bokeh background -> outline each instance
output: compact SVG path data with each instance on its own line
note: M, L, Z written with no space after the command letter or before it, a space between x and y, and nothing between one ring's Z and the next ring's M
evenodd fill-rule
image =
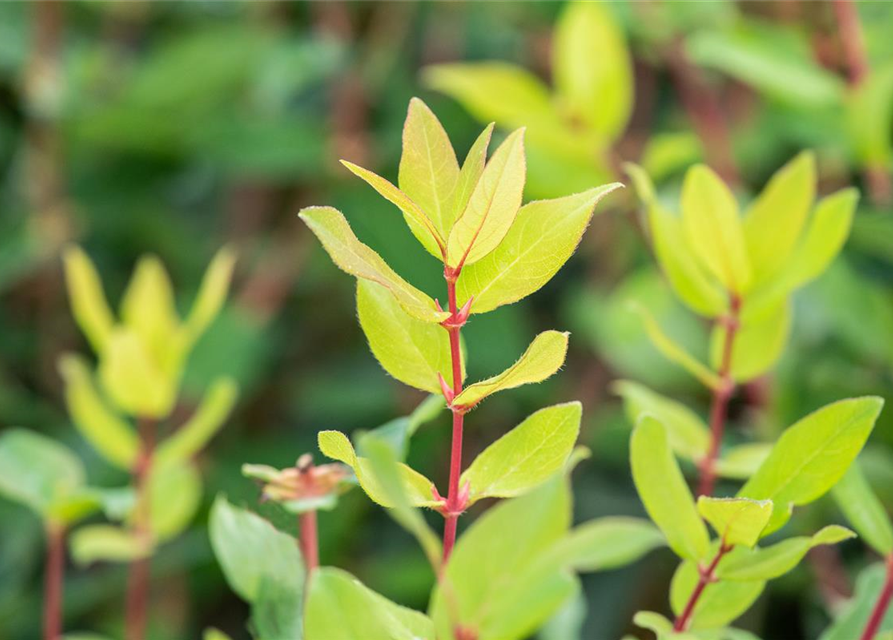
M182 405L193 405L212 374L229 373L243 390L236 414L199 460L205 479L205 505L186 534L164 547L154 562L153 639L194 639L211 623L241 639L248 610L227 587L211 553L206 531L207 507L219 491L238 504L255 505L259 491L239 474L245 461L286 466L314 446L318 429L367 430L410 411L423 397L384 375L369 352L354 313L354 280L336 270L295 214L303 205L330 204L344 211L357 233L415 285L442 297L439 267L415 242L395 209L337 163L344 157L396 180L402 120L411 96L422 97L441 118L461 158L483 125L458 102L424 83L424 67L443 62L501 60L518 64L549 83L551 32L563 2L225 2L0 3L0 427L22 426L55 436L76 449L88 465L91 483L113 487L128 481L84 445L66 417L56 360L66 350L89 352L69 313L59 254L66 242L79 241L98 264L111 300L116 302L140 253L156 253L167 265L186 306L213 251L230 242L240 255L231 301L191 359ZM833 270L798 295L792 341L775 373L747 386L734 398L731 438L769 439L802 414L840 397L873 393L888 397L893 386L893 217L890 205L890 152L893 109L893 3L772 2L606 3L633 61L635 97L628 126L591 165L546 149L528 196L560 195L618 178L621 160L643 161L671 203L687 165L705 160L721 171L745 200L801 148L817 150L823 194L852 183L864 192L852 237ZM473 319L466 328L470 379L491 375L513 362L536 332L550 327L573 332L567 368L547 383L496 396L467 420L467 459L532 411L547 404L579 398L585 405L582 440L595 454L575 472L576 517L642 513L627 467L628 426L608 383L627 376L683 398L703 411L708 399L697 385L653 350L625 303L635 297L653 309L670 333L700 355L706 351L707 326L676 303L653 266L631 189L607 200L572 261L542 292L522 302ZM411 540L358 491L320 518L322 562L347 568L367 584L403 604L423 608L433 576ZM858 541L821 553L772 586L740 623L768 640L815 638L869 557ZM44 544L39 522L25 509L0 500L0 640L38 638ZM666 610L667 585L675 563L669 552L657 552L629 569L585 578L589 612L582 638L607 640L632 631L630 616L639 609ZM119 638L125 569L99 565L67 571L66 629L91 629ZM447 476L448 419L445 414L417 434L409 460L441 485ZM865 463L886 504L893 505L893 414L886 412L869 447ZM841 518L830 503L821 501L796 521L805 530ZM284 530L295 531L297 522L272 506L256 507Z

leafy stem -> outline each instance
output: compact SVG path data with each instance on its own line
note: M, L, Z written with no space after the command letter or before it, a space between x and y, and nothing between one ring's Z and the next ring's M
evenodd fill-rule
M316 508L302 512L299 516L299 545L306 569L306 579L309 583L311 575L319 567L319 558L317 516ZM298 460L297 469L299 476L299 484L314 484L313 473L314 465L311 457L305 454Z
M134 527L136 536L148 545L150 535L151 501L149 482L155 445L156 420L148 417L141 417L137 420L140 439L140 451L133 471L136 488L136 501ZM126 602L126 640L142 640L145 636L149 591L150 569L150 558L148 552L144 557L138 558L131 563L128 579Z
M887 572L885 581L879 597L873 609L867 624L859 640L873 640L879 629L893 597L893 553L888 555L886 560Z
M713 559L706 569L700 568L699 573L700 575L699 580L682 612L676 619L673 629L676 632L680 632L685 631L690 623L693 614L698 602L706 587L717 580L715 573L718 565L721 560L732 548L723 541Z
M728 316L721 321L725 323L726 328L723 345L722 358L718 373L720 382L713 390L713 396L710 414L710 421L711 441L708 455L702 460L700 470L701 476L697 495L711 496L713 492L716 478L715 467L723 437L728 410L728 402L735 389L735 384L731 373L731 369L734 341L740 325L740 318L741 299L737 294L732 294L730 302L730 310Z
M47 558L45 574L43 616L45 640L57 640L61 637L62 625L62 599L65 553L65 528L63 524L53 521L49 521L46 526L47 544Z

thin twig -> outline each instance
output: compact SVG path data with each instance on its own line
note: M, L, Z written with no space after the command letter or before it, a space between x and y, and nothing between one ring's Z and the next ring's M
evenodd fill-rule
M151 533L151 498L149 482L154 451L155 431L157 423L154 419L142 417L138 420L141 448L134 471L137 499L134 528L136 536L149 546ZM147 552L145 556L132 562L128 578L125 619L127 640L143 640L145 636L148 610L151 556Z
M43 616L44 634L44 640L60 640L62 631L62 608L63 586L65 555L65 530L62 524L55 522L49 522L46 529L47 541L47 557L45 575Z

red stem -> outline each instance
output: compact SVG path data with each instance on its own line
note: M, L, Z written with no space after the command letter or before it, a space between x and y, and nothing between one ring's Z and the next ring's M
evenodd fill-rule
M864 78L868 69L867 56L860 22L855 4L850 0L833 0L833 9L838 23L840 39L846 61L849 81L851 85L858 85Z
M453 420L449 482L445 513L445 521L443 545L443 558L444 564L448 561L456 539L458 517L463 508L459 496L459 482L462 464L462 446L464 422L464 409L452 407ZM462 392L462 373L460 343L460 326L448 326L451 354L454 398ZM453 319L459 314L456 298L456 281L458 274L447 267L445 274L447 285L449 311Z
M135 534L149 544L151 508L151 497L149 493L149 478L153 458L156 421L149 418L139 418L138 425L141 441L141 448L134 472L137 495L137 502L134 526ZM127 640L143 640L145 636L149 595L150 571L150 555L136 560L131 563L128 577L125 622Z
M701 570L699 581L692 593L683 611L677 618L674 624L674 632L681 632L686 630L699 600L707 585L715 581L715 571L722 557L732 549L722 542L717 553L706 570Z
M62 607L63 585L65 554L64 545L65 533L64 526L54 521L47 524L47 557L45 573L43 619L45 640L60 640L62 628Z
M731 374L731 367L734 342L739 326L739 319L741 300L737 295L733 294L730 301L730 309L729 316L724 319L726 326L721 364L718 373L721 382L713 391L713 396L710 415L711 445L708 455L701 461L700 470L701 476L697 495L712 495L714 489L716 476L715 471L716 462L722 442L728 410L728 402L735 389L735 384Z
M302 513L299 517L299 544L306 568L308 581L313 571L318 568L319 564L318 541L317 516L317 512L314 510Z
M893 553L886 558L887 573L884 585L866 626L859 640L873 640L879 629L893 597Z

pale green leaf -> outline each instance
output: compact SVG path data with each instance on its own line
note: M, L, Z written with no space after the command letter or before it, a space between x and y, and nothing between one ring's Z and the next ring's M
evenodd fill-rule
M893 122L893 64L887 61L870 69L866 77L848 93L846 104L847 123L856 157L862 167L872 167L882 171L889 171L890 162L893 157L893 144L891 144L891 122Z
M861 636L876 605L888 578L888 566L884 563L879 562L871 565L862 570L856 581L855 592L851 600L843 606L833 622L819 638L819 640L852 640ZM873 640L886 640L893 628L893 607L889 607L882 620L878 636Z
M220 312L224 305L228 294L236 260L236 252L230 247L224 247L217 252L208 267L204 275L199 289L184 326L186 344L190 345L196 341L211 324Z
M460 171L454 150L446 132L435 115L424 102L417 98L412 98L404 125L402 138L403 146L399 169L399 188L427 215L442 238L447 237L455 219L456 212L451 208L453 193L456 188ZM424 244L430 240L430 235L414 218L406 217L415 236ZM438 250L436 257L443 258Z
M175 537L188 527L200 507L202 495L201 475L192 463L180 463L163 467L153 466L149 478L149 493L150 497L149 514L150 529L157 542L163 542Z
M306 640L435 640L433 624L424 614L398 605L369 589L348 573L337 568L323 567L313 573L306 602L304 626Z
M883 405L883 399L876 397L864 397L843 400L827 405L801 419L782 434L769 456L753 477L743 486L738 495L757 500L769 499L774 503L774 511L765 534L775 531L787 522L792 507L810 503L823 495L840 480L860 451L871 432Z
M745 214L743 226L748 254L756 282L774 276L783 266L792 253L799 240L814 200L817 180L814 153L807 151L800 154L776 172Z
M494 124L490 123L478 137L468 152L459 174L452 194L449 201L448 216L450 223L449 229L444 230L447 235L452 227L452 223L465 211L472 194L480 179L486 164L487 152L494 128Z
M413 317L426 322L439 323L449 317L449 313L437 311L434 302L431 298L408 283L391 269L378 254L357 239L343 215L332 207L312 207L303 209L299 215L317 236L337 266L351 275L378 283L388 289L402 307Z
M683 184L681 199L683 229L688 246L701 261L730 291L741 294L746 292L752 277L751 268L748 258L742 224L738 214L738 206L731 192L718 175L704 165L696 165L687 172Z
M649 137L642 151L641 158L641 168L656 181L660 181L671 176L704 159L705 154L704 145L696 131L684 130L655 131Z
M123 323L132 334L136 335L149 357L160 365L168 360L176 343L171 339L179 329L180 321L175 305L173 288L166 270L160 259L152 254L140 258L121 300L120 315ZM109 341L109 357L113 357L114 340L119 331L111 333Z
M557 372L564 362L568 344L568 333L550 330L539 334L515 364L496 376L466 387L453 401L453 406L472 407L485 398L497 392L527 384L540 382Z
M105 352L99 363L99 378L105 391L116 406L129 415L160 419L166 417L173 408L176 398L178 381L161 369L160 364L149 350L147 345L136 331L119 325L113 330L106 346Z
M713 528L719 536L723 544L727 546L742 546L750 548L756 545L772 514L772 502L768 500L756 501L744 498L716 498L702 495L698 499L697 504L698 512Z
M787 300L782 300L780 304L751 319L743 319L736 331L732 345L731 366L730 372L734 380L741 383L749 381L767 372L780 358L789 337L792 320L791 306ZM719 370L724 354L726 335L729 330L727 323L716 322L711 335L710 353L711 365Z
M344 463L353 469L362 488L373 501L383 506L391 508L394 506L387 493L372 470L369 459L357 456L351 443L345 435L337 431L321 431L318 435L318 442L321 452L328 457ZM432 491L433 483L425 477L403 463L399 463L398 467L403 481L405 493L410 504L417 507L431 507L436 506Z
M461 301L474 296L471 313L483 313L517 301L533 293L549 281L572 255L578 245L599 201L607 194L622 186L617 182L578 194L556 199L531 202L520 209L514 222L503 240L493 252L463 269L457 283L457 295Z
M607 5L588 2L567 3L556 25L553 40L552 63L556 89L569 115L588 124L599 133L613 140L621 134L631 114L633 99L633 75L632 62L623 33Z
M889 556L893 551L893 526L883 505L869 485L857 461L834 487L832 493L838 505L848 520L864 540L883 557Z
M709 450L711 438L708 427L696 413L683 404L659 394L641 384L631 381L621 380L612 384L612 390L623 399L625 411L629 421L634 425L646 414L654 416L663 424L666 429L670 445L676 454L697 462L704 457Z
M733 446L724 451L721 456L716 462L716 473L722 477L745 480L749 479L760 467L771 452L772 444L768 443L749 443Z
M153 548L150 539L134 532L117 526L100 524L83 526L75 530L70 534L69 541L70 553L74 562L79 565L86 565L99 561L125 563L147 557L152 553Z
M734 582L730 581L719 581L707 585L700 596L691 619L690 628L694 630L701 629L709 629L725 626L747 611L760 595L765 587L765 581ZM673 577L670 588L670 599L672 610L676 615L680 615L690 598L700 578L697 562L687 559L679 567Z
M673 623L664 616L658 613L649 611L639 611L633 617L633 623L638 626L653 632L659 639L666 635L670 635L673 631Z
M572 529L569 534L554 544L550 552L557 563L580 572L592 572L614 569L634 562L654 549L665 545L666 541L662 533L650 522L644 519L625 517L604 517L589 521Z
M460 478L460 485L470 484L469 504L487 497L512 497L523 494L545 481L565 465L578 437L582 412L581 403L574 402L553 406L537 411L485 449L472 463Z
M641 418L632 435L630 447L632 475L640 497L650 517L666 536L669 546L681 557L696 560L702 560L708 552L709 540L706 528L697 511L694 500L670 448L665 427L654 417L647 415Z
M202 640L232 640L230 636L215 628L208 628L203 632Z
M486 165L480 178L471 195L464 212L459 215L450 233L447 245L447 262L452 268L471 264L485 256L496 248L504 238L515 218L521 205L526 170L523 139L524 129L519 129L510 135L500 146Z
M371 350L383 368L396 379L408 385L433 393L440 393L439 372L452 388L452 364L449 335L445 329L437 324L421 321L406 313L386 288L371 281L357 280L357 308L360 324L365 334Z
M60 359L59 369L65 384L65 396L68 410L75 425L90 445L108 461L123 469L131 469L136 460L140 447L139 440L133 428L110 409L101 397L93 382L93 377L85 361L78 356L67 354Z
M96 352L102 355L115 323L115 319L109 306L104 293L101 280L93 263L80 247L70 246L64 254L65 278L73 316Z

